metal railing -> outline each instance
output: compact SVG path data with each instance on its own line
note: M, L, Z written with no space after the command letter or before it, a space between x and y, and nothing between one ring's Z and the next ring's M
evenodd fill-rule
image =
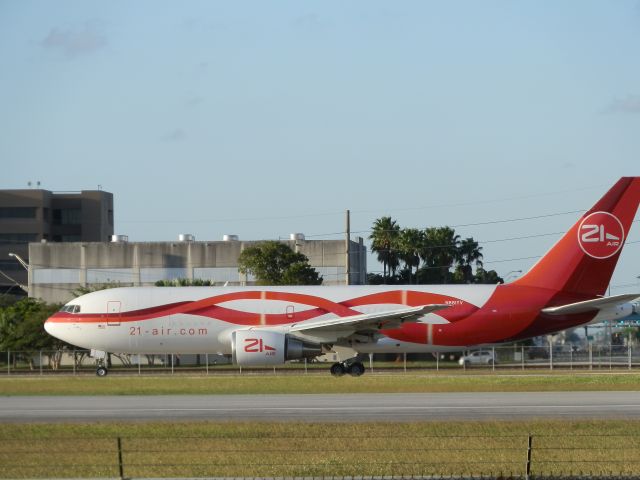
M542 478L588 476L637 478L640 473L640 435L450 435L365 437L361 436L336 437L332 436L249 436L236 434L230 436L138 437L133 436L54 438L1 438L0 478L33 478L56 477L78 478L99 477L139 478L160 477L305 477L420 477L436 475L449 477Z
M640 347L628 345L591 344L581 349L569 346L506 346L440 354L436 356L401 354L395 357L387 355L364 355L362 360L369 371L396 371L411 372L422 371L509 370L544 369L580 369L593 370L634 369L640 367ZM135 374L171 374L184 372L211 374L264 373L302 373L325 372L334 360L326 357L326 361L295 361L273 367L257 368L243 368L230 364L229 358L221 355L204 354L170 354L109 354L109 366L112 372ZM96 363L87 350L70 350L10 351L0 352L0 375L30 374L41 375L58 373L83 374L95 372Z

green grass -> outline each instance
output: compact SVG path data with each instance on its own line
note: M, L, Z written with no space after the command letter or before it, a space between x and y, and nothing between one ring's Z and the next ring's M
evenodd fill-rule
M640 421L552 421L504 422L354 423L268 423L247 422L53 424L0 424L0 478L55 477L118 477L117 437L121 438L125 477L196 476L252 476L425 475L429 474L450 475L523 475L527 453L528 433L533 435L532 473L563 475L586 473L597 475L617 474L640 475Z
M293 394L328 393L424 393L428 392L555 391L612 391L617 390L640 391L640 373L582 373L576 374L564 372L528 374L485 373L447 374L404 374L399 372L392 374L369 374L356 378L348 376L337 378L326 375L275 375L267 373L260 375L189 376L185 375L165 376L120 376L114 375L103 378L84 376L0 377L0 395L144 395L167 394L266 394L289 393Z

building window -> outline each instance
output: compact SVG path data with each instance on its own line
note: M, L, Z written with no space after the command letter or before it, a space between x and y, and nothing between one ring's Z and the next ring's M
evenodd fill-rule
M60 241L65 242L80 242L81 240L81 236L79 235L61 235L60 237Z
M53 209L53 223L57 225L80 225L82 222L82 218L81 209Z
M19 243L38 242L38 234L28 233L0 233L0 243Z
M36 207L0 207L0 219L36 219Z

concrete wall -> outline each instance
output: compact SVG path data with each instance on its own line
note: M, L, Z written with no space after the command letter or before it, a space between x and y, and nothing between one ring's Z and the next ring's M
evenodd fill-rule
M88 242L29 244L30 274L29 294L33 297L40 298L48 302L65 302L73 298L71 291L82 285L116 283L125 286L153 285L157 280L182 278L210 280L216 284L246 285L251 284L253 279L240 275L237 269L237 260L242 250L259 242L222 241L200 242L177 242L89 243ZM302 253L308 257L312 266L323 276L323 285L346 284L346 240L341 240L284 241L293 249ZM350 241L351 284L363 284L366 279L366 247L361 243Z

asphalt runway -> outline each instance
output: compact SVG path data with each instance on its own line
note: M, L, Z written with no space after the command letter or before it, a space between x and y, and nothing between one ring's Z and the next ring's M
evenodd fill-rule
M328 422L470 420L502 419L513 420L525 420L545 418L584 419L640 419L640 392L543 392L497 393L368 394L257 395L183 395L125 396L9 396L0 398L0 422L84 422L107 421L300 421Z

